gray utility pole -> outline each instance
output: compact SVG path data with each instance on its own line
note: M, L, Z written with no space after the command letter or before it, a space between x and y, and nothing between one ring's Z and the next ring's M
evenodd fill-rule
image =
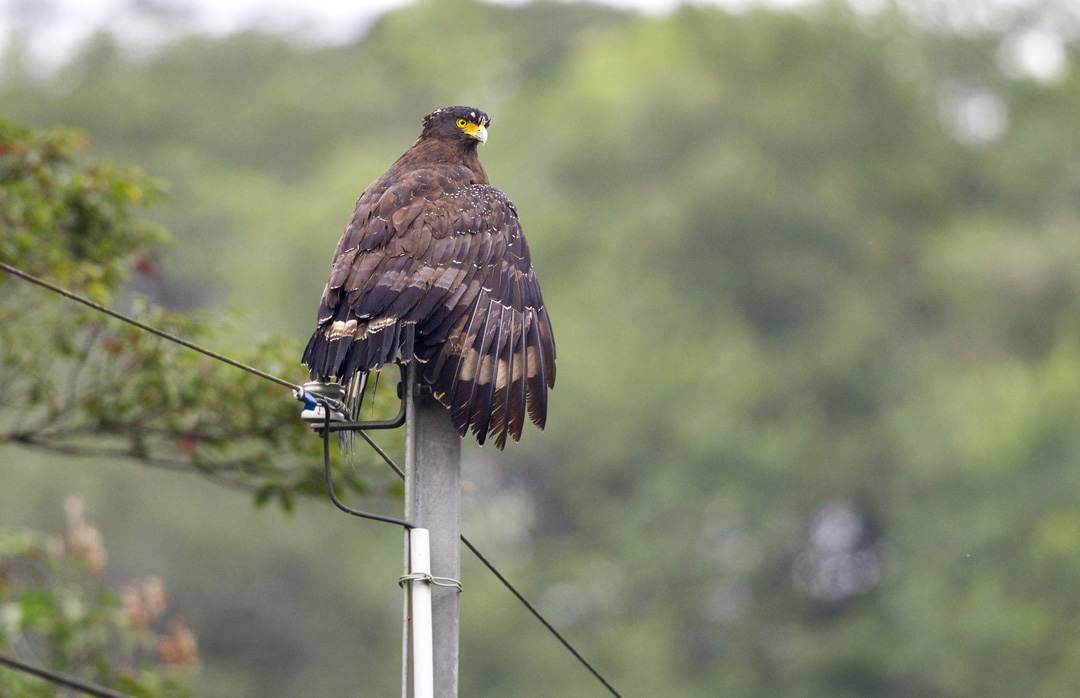
M406 405L405 488L405 518L417 527L429 529L431 576L460 580L461 440L452 426L449 411L436 400L419 376L418 362L410 361L407 372ZM459 625L459 590L449 586L431 585L434 664L434 698L458 698ZM406 595L403 649L403 678L408 679L411 672L411 650L408 595ZM405 573L409 572L408 532L406 531ZM403 696L409 697L411 681L404 680Z

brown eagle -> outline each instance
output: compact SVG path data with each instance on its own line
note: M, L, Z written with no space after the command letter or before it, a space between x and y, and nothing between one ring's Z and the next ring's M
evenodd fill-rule
M410 149L362 193L335 251L331 274L322 295L316 328L302 356L314 380L337 380L343 384L394 361L421 361L422 375L442 404L450 409L452 422L462 437L470 427L481 445L490 434L500 450L508 437L519 440L526 415L542 430L546 422L547 391L555 382L555 347L551 327L515 207L503 192L491 186L476 150L487 138L488 115L477 109L458 106L439 109L424 118L422 132Z

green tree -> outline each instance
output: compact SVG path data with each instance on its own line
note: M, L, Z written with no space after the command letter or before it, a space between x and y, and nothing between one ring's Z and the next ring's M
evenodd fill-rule
M0 275L0 375L6 388L0 398L0 442L54 453L132 458L153 466L189 470L253 491L260 503L272 498L288 508L297 494L320 494L325 487L317 442L298 416L298 407L286 389L113 320L89 308L69 302L6 273ZM121 300L144 322L197 342L220 343L230 321L219 313L203 316L167 311L133 289L152 286L165 232L136 215L136 209L160 195L160 185L135 171L79 156L86 139L70 131L35 131L0 122L0 260L106 304ZM296 373L296 341L265 338L256 345L235 349L234 357L273 373ZM365 492L361 471L344 467L337 471L343 491Z
M478 471L474 541L496 544L538 602L625 691L688 696L1059 696L1080 682L1076 597L1080 376L1080 206L1080 77L1069 3L1047 2L954 31L952 3L887 3L875 14L834 2L789 13L687 6L660 18L544 1L517 8L469 2L417 4L388 15L348 46L302 49L280 37L186 38L139 59L100 43L51 79L10 79L0 87L4 107L27 122L68 121L88 129L100 149L170 178L173 205L155 211L178 238L171 275L207 292L200 300L260 298L258 325L306 332L331 251L355 197L414 138L419 116L445 103L476 103L495 117L484 166L518 205L555 326L561 363L547 431L494 460L466 446L467 465ZM588 679L563 670L562 650L522 625L491 582L478 573L464 596L463 693L580 696ZM286 568L299 587L338 590L317 630L299 628L287 648L321 647L288 676L327 676L327 666L354 666L356 683L397 659L393 643L364 643L365 662L320 641L330 629L355 638L340 605L361 609L367 591L340 581L361 574L332 551L314 561L293 550ZM1033 31L1062 61L1058 76L1037 79L1004 67L1016 41ZM397 623L364 606L373 636ZM236 554L207 532L206 558ZM280 654L248 664L281 673Z

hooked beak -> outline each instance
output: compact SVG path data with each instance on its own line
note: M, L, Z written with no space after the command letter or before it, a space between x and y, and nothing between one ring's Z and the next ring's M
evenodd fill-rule
M486 143L487 137L487 130L483 125L470 123L469 125L465 127L464 132L471 137L477 140L482 144Z

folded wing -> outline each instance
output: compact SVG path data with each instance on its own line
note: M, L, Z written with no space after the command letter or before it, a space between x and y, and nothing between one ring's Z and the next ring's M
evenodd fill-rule
M353 217L340 242L320 308L319 325L303 355L313 377L349 380L355 373L373 370L399 358L424 362L423 376L447 408L460 435L471 429L481 444L491 435L500 449L508 437L519 440L526 415L542 429L546 421L547 391L555 381L555 348L551 327L514 206L502 192L488 185L477 184L447 190L448 177L442 172L420 171L391 187L374 187L361 197Z

